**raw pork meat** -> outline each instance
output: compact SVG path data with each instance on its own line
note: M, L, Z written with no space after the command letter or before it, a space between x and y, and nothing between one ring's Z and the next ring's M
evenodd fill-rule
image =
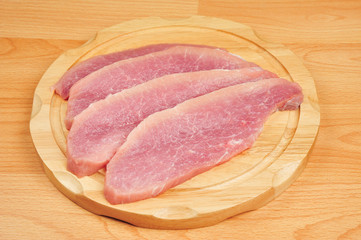
M111 53L109 54L96 56L88 59L77 64L73 67L68 70L62 77L53 87L56 93L57 93L64 99L68 99L69 95L70 88L78 81L93 72L97 70L113 63L119 61L140 56L148 54L154 52L160 51L179 45L187 45L185 44L155 44L133 49ZM197 46L195 45L188 45L191 46ZM203 47L208 47L207 45Z
M74 117L84 110L92 103L105 98L108 94L113 94L155 78L174 73L189 72L216 69L237 69L247 67L257 66L256 64L248 62L234 55L222 50L202 47L180 46L176 46L166 50L157 52L134 58L117 62L107 66L97 71L90 74L78 82L71 88L66 118L65 122L67 129L70 129Z
M68 170L80 177L93 174L104 167L117 150L125 141L129 133L145 118L155 112L170 108L188 99L192 98L226 87L244 82L277 77L275 74L258 67L253 67L236 70L214 70L184 73L168 75L138 85L108 97L92 104L75 118L71 129L68 136L67 148L68 166Z
M303 97L300 85L278 78L240 84L221 89L205 95L185 101L175 107L152 114L140 123L129 135L127 139L107 165L104 194L106 198L111 204L127 203L156 196L170 188L179 184L207 170L228 160L232 157L251 147L260 133L264 123L270 114L277 110L294 110L301 104Z

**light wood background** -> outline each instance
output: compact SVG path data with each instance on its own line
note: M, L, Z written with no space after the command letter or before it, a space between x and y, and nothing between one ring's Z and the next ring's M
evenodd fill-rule
M22 1L0 0L0 239L361 239L361 26L361 1L316 1L312 0L298 1L283 0L271 1L243 1L229 0L209 1L201 0L163 1L157 0L115 1ZM284 44L300 57L315 79L321 110L321 124L319 134L305 170L289 189L276 199L260 209L234 217L214 226L189 230L156 230L140 228L112 219L95 215L81 208L60 193L50 182L43 171L40 159L33 145L29 131L29 123L34 89L45 70L63 51L80 46L97 31L125 20L157 15L166 18L184 18L192 15L213 16L237 21L252 27L262 39Z

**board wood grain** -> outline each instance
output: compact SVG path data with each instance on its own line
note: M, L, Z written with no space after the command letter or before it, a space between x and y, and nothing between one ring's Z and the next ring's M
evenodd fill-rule
M31 132L35 146L43 161L45 172L58 189L76 203L92 212L120 219L142 227L176 229L201 227L211 225L242 212L252 210L264 205L284 191L300 173L306 164L306 158L312 146L318 131L320 116L317 96L313 79L300 60L290 51L281 45L263 41L255 35L251 28L241 24L216 18L192 17L184 20L168 20L157 18L151 18L129 21L103 30L81 47L66 52L55 61L44 74L35 91L31 124ZM111 205L105 200L102 193L104 177L101 172L89 177L79 179L66 170L65 146L67 133L63 123L66 106L66 102L49 90L50 86L56 82L66 70L78 62L96 55L162 42L172 42L206 44L225 48L289 80L298 82L303 88L305 99L299 110L290 112L279 112L271 116L265 125L264 131L251 149L241 154L230 161L203 174L199 175L155 198L129 204Z

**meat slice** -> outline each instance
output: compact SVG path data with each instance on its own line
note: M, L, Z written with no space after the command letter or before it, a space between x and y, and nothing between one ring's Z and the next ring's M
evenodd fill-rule
M94 72L76 83L71 89L70 94L65 122L67 128L70 129L74 117L84 110L92 103L105 98L108 94L113 94L155 78L170 74L177 73L216 69L239 69L239 68L256 66L256 64L248 62L223 50L200 47L180 46L176 46L163 51L152 53L142 56L114 63Z
M112 204L127 203L156 196L170 188L179 184L207 170L228 160L246 149L251 147L260 133L268 116L277 110L294 110L302 103L303 96L299 85L280 78L276 79L268 79L236 85L221 89L205 95L185 101L173 108L154 113L141 122L128 136L127 140L119 149L107 166L104 191L106 199Z
M278 77L274 74L259 67L254 67L235 70L214 70L184 73L168 75L152 80L107 97L107 98L94 103L76 117L68 135L67 147L68 169L79 177L93 174L104 167L117 150L125 141L129 133L146 117L156 112L173 107L186 100L192 98L229 86L249 81L255 81L266 78Z
M180 44L155 44L133 49L111 53L109 54L96 56L88 59L77 64L73 67L69 69L53 87L56 93L57 93L64 99L68 99L69 95L70 88L78 81L93 72L104 67L113 63L119 61L144 55L155 52L164 50L178 45L187 46L196 46L198 45ZM208 47L207 45L203 47Z

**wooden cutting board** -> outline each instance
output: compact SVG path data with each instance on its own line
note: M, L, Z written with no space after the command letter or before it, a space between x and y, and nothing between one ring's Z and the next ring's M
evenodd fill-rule
M150 18L128 21L100 31L90 40L81 47L66 52L57 59L44 74L35 91L30 129L35 146L42 160L45 172L54 185L71 200L86 209L96 214L108 216L122 220L138 226L153 228L174 229L195 228L214 224L237 214L261 207L284 191L297 177L306 165L306 158L311 149L318 131L320 119L319 106L314 81L302 63L292 52L281 45L262 41L250 27L223 19L195 16L187 19L173 20ZM94 56L157 43L184 43L214 45L227 50L276 73L281 77L299 83L303 89L304 101L297 111L277 112L271 116L265 125L262 133L252 148L242 153L225 163L197 176L157 197L128 204L110 205L103 196L104 171L100 171L92 176L79 178L66 170L66 141L67 131L63 123L67 103L51 91L50 87L70 68L77 63Z

